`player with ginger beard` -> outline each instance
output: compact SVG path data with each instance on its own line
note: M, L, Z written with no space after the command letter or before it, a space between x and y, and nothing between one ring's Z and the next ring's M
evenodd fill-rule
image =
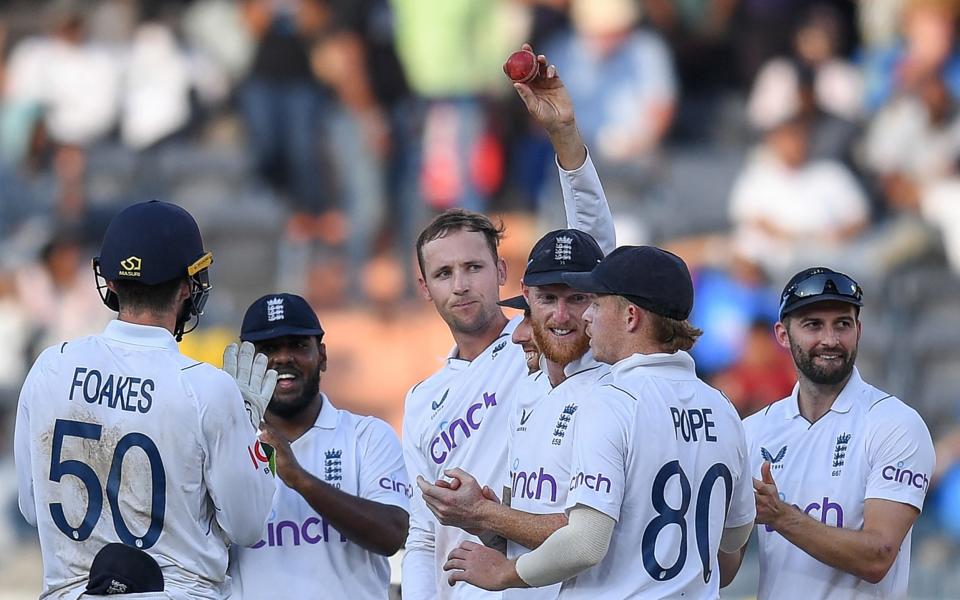
M431 483L445 478L445 472L457 467L472 474L481 485L499 487L507 472L507 430L518 385L528 372L523 349L509 340L520 319L508 320L498 305L499 289L506 281L506 265L496 251L502 231L483 215L454 208L439 215L422 232L417 243L421 293L426 300L431 301L450 329L456 344L439 371L410 390L405 401L403 433L404 457L411 481L419 477ZM570 98L553 65L548 65L544 75L530 84L513 84L534 120L544 127L556 152L568 226L592 234L603 247L615 246L612 217L595 170L578 131ZM440 570L448 552L466 539L479 539L458 528L441 525L427 507L416 487L411 502L411 520L403 566L403 593L415 598L485 599L502 597L463 584L450 588Z

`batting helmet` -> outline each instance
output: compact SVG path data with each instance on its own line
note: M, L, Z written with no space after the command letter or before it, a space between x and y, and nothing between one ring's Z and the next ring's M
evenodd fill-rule
M173 204L154 200L130 205L115 216L106 230L99 256L93 259L93 267L102 301L112 310L119 311L119 300L116 294L100 281L132 281L151 286L186 277L191 284L191 296L178 319L175 334L179 340L183 334L195 328L207 299L210 289L208 270L213 260L212 253L205 251L198 225L192 216L184 209ZM183 331L187 321L197 317L189 330Z

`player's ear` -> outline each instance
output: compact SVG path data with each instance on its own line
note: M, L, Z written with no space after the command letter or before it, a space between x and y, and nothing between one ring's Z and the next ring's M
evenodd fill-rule
M507 280L507 265L506 261L502 257L498 257L497 259L498 281L498 285L501 286L505 285Z
M422 297L427 301L432 301L432 296L428 288L425 280L423 276L419 276L417 279L419 289Z
M327 368L327 356L325 343L318 341L319 363L319 368L321 372L325 372Z
M777 321L774 327L775 336L780 346L790 351L790 343L788 330L789 324L788 320Z

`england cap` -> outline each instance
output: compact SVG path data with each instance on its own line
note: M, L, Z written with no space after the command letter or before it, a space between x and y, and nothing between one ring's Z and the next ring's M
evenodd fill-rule
M315 312L302 296L286 293L265 295L252 303L245 313L241 327L240 340L254 342L288 336L322 336L324 331Z
M562 273L589 272L603 259L603 252L594 238L587 233L574 229L562 229L549 232L539 239L531 251L523 277L523 284L530 286L539 286L564 283Z
M525 297L521 294L513 297L498 301L498 305L505 307L526 311L531 310Z
M163 573L156 560L144 551L121 543L111 543L104 546L96 555L91 564L86 593L96 595L114 595L164 591Z
M592 271L585 273L565 273L562 280L575 289L592 293L620 295L637 305L652 312L672 319L683 320L688 318L693 306L694 290L689 270L681 258L665 250L650 246L622 246L610 253Z

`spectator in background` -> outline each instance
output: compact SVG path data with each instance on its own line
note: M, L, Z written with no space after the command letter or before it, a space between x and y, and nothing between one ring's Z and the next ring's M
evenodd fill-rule
M274 187L285 192L292 208L287 235L297 239L309 239L322 234L328 237L341 237L343 232L329 231L343 228L337 219L318 220L321 214L331 216L334 203L328 188L322 185L319 139L322 96L310 62L310 43L323 27L328 15L323 4L316 0L292 0L281 2L266 0L245 0L244 18L257 44L249 77L240 90L240 101L252 151L260 174Z
M191 117L191 90L193 86L193 73L186 53L179 45L172 29L154 14L146 13L134 32L130 44L122 90L120 132L122 141L133 150L144 150L182 131L187 125Z
M750 157L744 170L735 183L730 200L730 217L733 224L734 250L741 257L761 266L772 279L780 279L799 262L811 262L811 254L826 252L837 254L844 253L869 223L869 209L866 196L850 172L838 161L812 160L809 155L810 121L804 115L794 115L768 129L761 144Z
M796 379L795 373L790 355L779 346L771 332L772 326L768 321L758 320L752 323L748 329L738 358L734 364L710 378L710 384L723 392L736 407L741 418L745 418L790 393Z
M104 306L96 290L89 282L89 252L85 252L81 241L72 230L61 229L54 232L42 249L36 263L25 267L17 272L15 279L18 300L32 328L32 338L26 351L32 361L43 348L71 339L93 334L101 330L113 317L112 313Z
M490 90L502 85L500 68L504 57L525 38L527 32L516 27L523 20L514 18L517 7L507 0L466 1L392 0L396 26L397 52L412 90L424 100L420 180L422 198L434 211L456 206L482 212L502 176L501 147L491 135L485 100Z
M631 0L573 0L571 4L572 31L562 35L549 44L546 53L555 63L569 90L574 105L587 108L577 122L597 169L604 174L604 186L620 231L629 242L642 241L656 225L659 214L655 214L648 201L655 181L655 168L661 143L671 124L676 107L677 87L670 51L660 36L651 30L636 29L641 15L638 3ZM552 185L544 191L551 196L557 195ZM640 222L643 229L632 231ZM637 206L642 197L645 207Z
M790 114L804 114L811 120L811 157L845 161L849 166L851 146L859 129L857 123L861 113L863 86L859 70L841 56L844 28L842 17L834 7L814 3L800 21L792 38L792 54L769 60L761 69L753 85L748 102L748 115L752 125L762 131L768 129Z
M875 50L865 60L866 86L866 107L874 112L902 93L914 90L934 73L940 74L952 98L960 98L960 57L956 45L956 30L959 5L957 0L906 0L900 18L902 40L889 47Z
M14 141L4 142L8 159L18 162L27 159L31 144L36 143L37 127L42 127L53 149L53 167L57 180L57 209L62 218L77 221L85 211L84 175L86 159L85 148L105 136L116 123L119 102L120 66L107 50L88 40L84 14L80 3L74 0L61 0L50 5L46 16L49 33L41 37L30 37L17 44L10 57L4 91L3 128L0 138L12 136Z

